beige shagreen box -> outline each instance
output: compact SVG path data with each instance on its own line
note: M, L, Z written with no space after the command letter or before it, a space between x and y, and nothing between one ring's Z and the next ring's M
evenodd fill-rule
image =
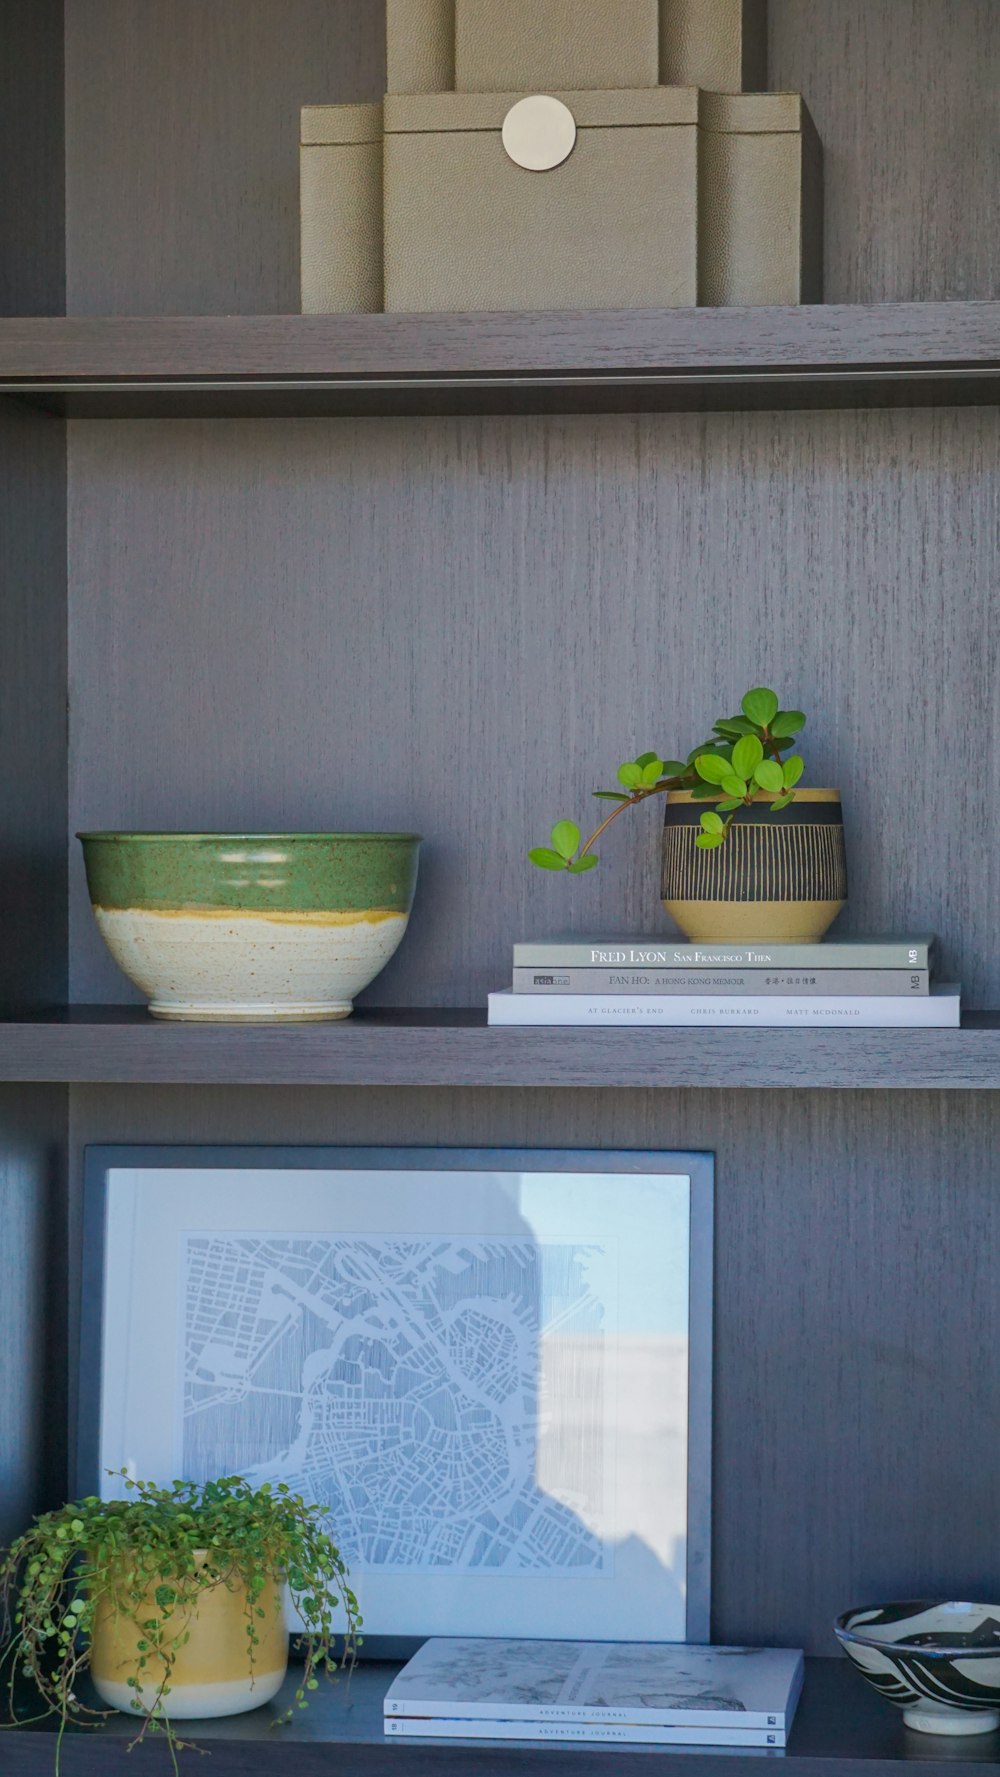
M401 94L449 92L455 87L455 0L386 0L387 92Z
M656 87L635 92L569 92L519 101L525 107L551 107L557 132L565 127L560 157L575 134L575 143L560 163L538 171L516 163L504 147L519 94L389 97L385 109L385 307L397 311L576 309L687 306L697 301L697 91Z
M531 92L652 87L659 82L659 0L455 0L455 88L461 92Z
M660 78L667 84L693 85L712 92L736 94L763 90L767 84L767 0L660 0Z
M373 312L383 309L382 254L382 104L305 106L301 113L300 150L301 282L302 313Z
M699 234L699 303L709 306L748 306L821 302L822 296L823 209L821 144L804 101L797 94L721 95L702 93L700 103Z

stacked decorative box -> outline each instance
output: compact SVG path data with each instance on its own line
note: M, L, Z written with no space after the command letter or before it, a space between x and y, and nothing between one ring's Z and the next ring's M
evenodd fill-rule
M766 0L387 0L388 84L384 105L305 106L301 130L302 304L304 312L509 310L781 304L821 300L822 151L803 99L794 94L743 91L745 83L765 84Z

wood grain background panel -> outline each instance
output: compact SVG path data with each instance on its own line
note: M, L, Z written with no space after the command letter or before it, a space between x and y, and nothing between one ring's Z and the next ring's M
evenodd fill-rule
M298 307L298 110L302 103L380 98L384 85L384 7L376 0L66 0L69 311L74 314L297 311ZM995 69L1000 52L1000 11L992 0L772 0L769 39L771 85L804 92L825 145L827 298L847 302L992 297L998 293L993 213L1000 157Z
M384 87L384 10L379 0L66 0L68 311L73 314L142 314L275 312L299 310L298 185L299 112L302 104L380 99Z
M64 161L63 0L4 0L0 17L0 316L62 315L65 304L65 190Z
M994 1596L1000 1583L1000 1502L995 1484L995 1427L1000 1395L1000 1298L994 1286L1000 1240L1000 1195L997 1191L998 1099L991 1094L454 1091L274 1089L73 1088L71 1130L77 1210L82 1150L87 1142L265 1142L692 1148L717 1154L713 1638L834 1651L831 1620L850 1605L910 1596Z
M769 0L769 86L803 92L824 147L826 299L832 302L955 300L994 296L999 285L995 234L985 222L993 213L1000 168L1000 105L995 74L1000 56L1000 10L993 0Z
M66 428L60 422L24 410L9 401L0 401L0 655L5 680L0 705L0 864L0 918L9 937L0 950L0 999L28 1005L63 1000L67 991L67 880L65 833L67 803Z
M65 1088L38 1086L0 1086L0 1352L0 1547L25 1528L33 1514L65 1500L67 1368L66 1138L69 1094Z
M66 438L64 425L0 401L0 658L4 666L0 705L0 897L0 1000L31 1007L64 1000L67 992ZM23 1528L32 1514L65 1498L66 1349L65 1148L68 1095L64 1088L24 1085L0 1087L0 1493L0 1546Z
M967 1006L1000 1005L1000 960L995 935L1000 869L989 813L1000 791L1000 712L995 604L1000 440L992 411L950 410L862 414L665 416L511 420L70 423L70 826L246 830L397 828L426 835L416 907L404 945L367 996L373 1004L472 1005L508 976L512 939L549 930L667 931L658 900L657 809L630 810L602 843L602 868L577 881L532 870L523 855L557 817L590 818L619 761L648 747L686 751L751 683L766 682L811 717L803 741L810 782L842 789L851 887L844 932L938 931L946 976L964 980ZM77 846L72 841L71 998L100 1002L129 996L92 923Z

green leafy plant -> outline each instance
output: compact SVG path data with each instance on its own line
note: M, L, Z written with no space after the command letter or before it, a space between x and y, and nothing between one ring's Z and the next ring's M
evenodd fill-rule
M532 848L528 854L530 861L542 869L580 874L594 868L599 861L593 847L612 822L626 809L671 790L687 790L696 798L714 801L715 806L702 814L697 846L711 851L724 843L736 811L760 798L769 799L771 812L777 814L792 803L805 766L800 754L788 751L807 721L802 711L781 709L775 692L762 686L745 693L738 715L716 720L711 738L693 749L684 761L663 758L650 751L620 765L617 772L618 790L597 790L594 796L617 805L581 845L581 828L571 820L559 820L551 830L551 845Z
M136 1661L125 1682L135 1694L132 1707L141 1721L134 1745L151 1731L164 1733L176 1772L178 1751L185 1746L165 1713L178 1652L190 1637L182 1622L196 1609L201 1593L221 1583L244 1590L248 1669L252 1678L264 1589L273 1581L285 1584L305 1628L303 1665L293 1704L304 1709L320 1677L354 1661L361 1619L340 1552L322 1527L322 1513L281 1484L254 1489L239 1476L200 1485L179 1481L161 1489L122 1473L129 1498L105 1501L92 1496L39 1517L0 1557L0 1594L10 1721L16 1721L18 1681L27 1679L41 1698L43 1716L59 1716L55 1772L67 1724L94 1726L113 1712L89 1706L77 1696L78 1681L89 1665L90 1639L102 1601L136 1630ZM338 1658L338 1615L343 1644Z

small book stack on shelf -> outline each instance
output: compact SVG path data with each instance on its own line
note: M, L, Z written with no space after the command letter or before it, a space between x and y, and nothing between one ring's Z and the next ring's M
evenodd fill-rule
M391 1684L384 1701L384 1732L391 1737L511 1739L784 1748L802 1686L804 1663L801 1651L696 1646L675 1644L435 1638L425 1643Z
M656 940L566 938L514 944L513 988L488 995L489 1024L706 1026L711 1025L886 1027L957 1027L960 1022L960 986L933 982L935 938L925 935L798 944L691 943Z

